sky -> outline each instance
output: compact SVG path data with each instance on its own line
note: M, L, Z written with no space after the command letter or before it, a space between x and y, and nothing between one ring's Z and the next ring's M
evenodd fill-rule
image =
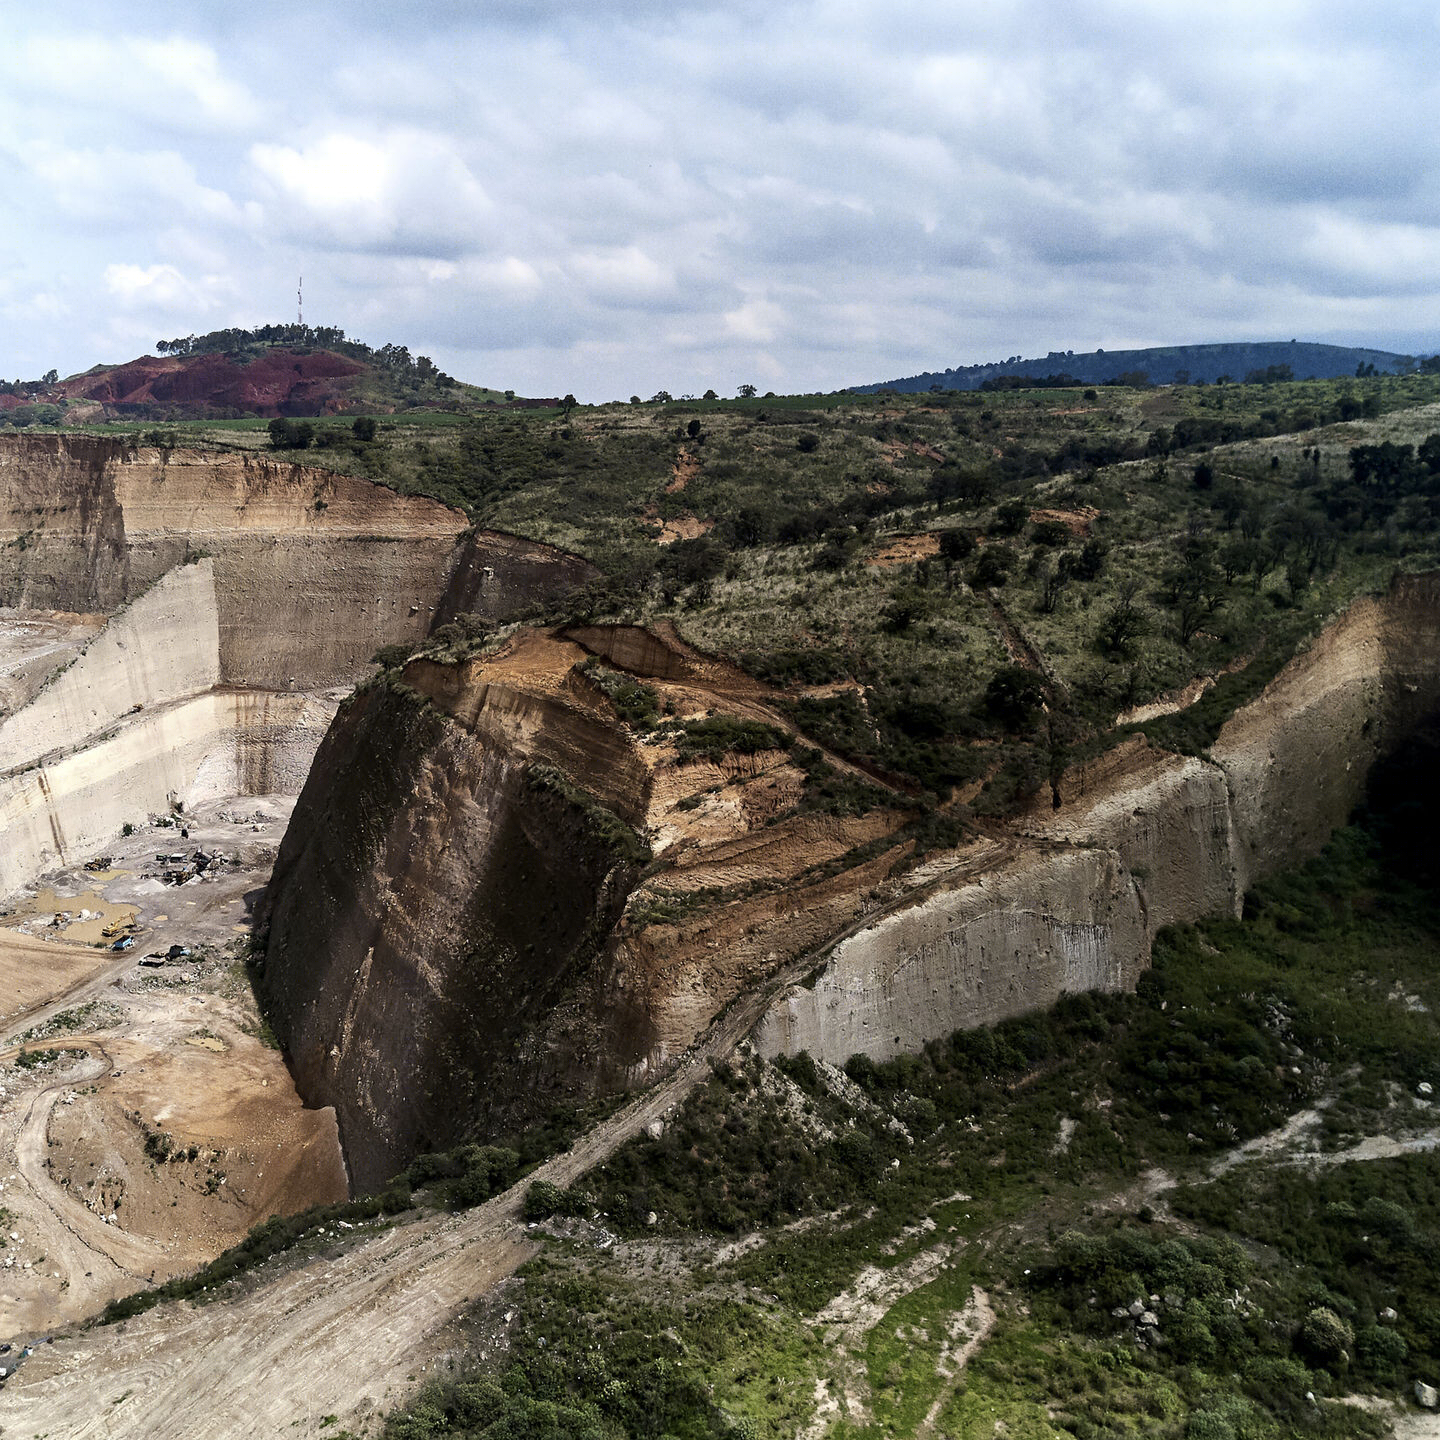
M718 390L820 391L1015 355L1238 339L1330 340L1428 354L1440 347L1440 11L1433 3L1296 0L968 0L484 0L248 0L244 6L204 0L58 0L9 10L0 56L0 376L28 378L130 359L175 336L294 319L302 273L305 318L374 344L403 343L466 382L589 401Z

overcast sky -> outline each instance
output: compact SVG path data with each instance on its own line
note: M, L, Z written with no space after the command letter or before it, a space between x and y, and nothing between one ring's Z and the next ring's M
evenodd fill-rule
M57 3L10 8L0 46L0 375L26 377L134 358L161 338L294 318L297 275L304 274L305 318L377 344L403 343L469 382L594 400L707 389L822 390L1017 354L1229 339L1326 339L1427 353L1440 349L1440 9L1430 3L1116 0L765 0L408 0Z

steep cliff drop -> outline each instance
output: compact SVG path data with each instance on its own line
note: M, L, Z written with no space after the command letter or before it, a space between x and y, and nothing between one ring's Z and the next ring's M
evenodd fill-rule
M272 892L264 988L307 1100L337 1105L356 1183L377 1186L418 1150L503 1132L554 1100L643 1084L664 1073L730 1007L754 1008L761 1053L893 1056L954 1030L1046 1006L1065 992L1133 986L1161 924L1236 908L1253 880L1319 847L1358 801L1370 766L1440 706L1440 580L1420 576L1355 605L1227 724L1208 758L1175 756L1132 739L1062 779L1063 800L914 864L904 797L845 820L808 806L797 747L766 688L665 634L623 626L522 633L497 652L453 666L418 660L348 705L325 743L285 843ZM607 664L645 682L663 719L633 727L620 721ZM631 850L644 837L654 857L641 873ZM697 755L693 734L733 735Z
M269 931L261 988L303 1094L337 1108L353 1183L364 1190L382 1184L418 1151L447 1148L463 1137L522 1119L604 1064L605 942L649 853L627 819L606 805L630 791L629 818L644 811L644 774L619 727L575 686L553 691L489 680L479 714L445 713L445 701L463 705L468 685L443 693L447 668L419 660L406 668L406 683L376 683L349 700L322 748L281 850L262 923ZM529 647L533 678L582 655L576 648L554 643ZM614 778L601 799L583 791L570 778L581 755Z
M463 600L494 620L583 584L595 573L583 560L514 537L466 530L464 516L446 506L288 463L76 438L0 438L0 1054L7 1062L48 1041L0 1086L0 1159L12 1173L0 1313L0 1336L91 1314L108 1299L202 1263L267 1216L342 1197L348 1187L333 1109L305 1108L263 1027L232 949L267 878L286 819L340 698L365 673L378 646L417 644Z
M28 615L68 616L88 632L50 666L21 652L5 668L31 675L11 690L20 705L0 722L0 808L8 844L0 858L0 897L54 863L94 849L137 817L226 793L297 793L341 691L367 673L372 655L386 644L419 643L439 621L466 607L497 619L585 584L596 572L579 558L495 532L469 532L462 514L432 500L401 496L381 486L266 458L147 448L87 437L29 436L0 441L0 620L19 633Z
M321 749L281 850L262 923L269 923L261 990L307 1101L335 1105L356 1185L380 1185L417 1152L520 1125L555 1102L623 1088L666 1071L719 1012L860 911L860 880L884 881L883 856L837 874L831 865L903 824L901 810L844 818L800 811L806 778L783 743L784 722L754 680L664 634L603 625L564 631L521 631L492 653L451 665L416 659L346 704ZM600 662L631 665L651 690L658 724L625 725L608 693L623 676ZM742 755L709 745L713 727L735 726L759 747Z
M1385 596L1361 598L1225 724L1207 759L1174 755L1134 738L1062 777L1062 807L1039 806L1016 826L1030 853L973 884L926 899L838 943L810 987L794 987L773 1007L756 1033L758 1049L768 1055L802 1050L839 1064L857 1051L885 1059L951 1032L1051 1002L1064 991L1131 984L1148 962L1154 932L1166 924L1239 909L1252 883L1319 850L1360 802L1371 767L1440 710L1440 576L1399 577ZM1093 868L1093 884L1077 891L1072 879L1078 864Z

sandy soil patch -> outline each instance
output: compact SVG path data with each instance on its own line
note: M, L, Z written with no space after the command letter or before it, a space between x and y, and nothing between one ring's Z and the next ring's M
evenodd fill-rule
M665 493L676 493L684 491L689 481L699 475L701 467L699 457L692 452L682 451L677 457L672 470L672 478L665 487Z
M1189 708L1214 684L1214 677L1200 676L1178 689L1159 696L1153 701L1122 712L1116 716L1115 725L1141 724Z
M109 970L117 959L111 952L55 939L46 939L0 928L0 1028L22 1019L39 1006L61 999L86 981Z
M1064 525L1075 537L1089 537L1092 522L1099 518L1101 512L1094 507L1083 506L1075 509L1048 508L1032 510L1029 518L1032 523L1058 522Z
M939 534L927 533L894 537L865 562L875 567L889 567L913 563L939 554Z
M203 1264L265 1217L343 1198L347 1189L333 1112L304 1110L278 1051L261 1044L259 1014L231 946L266 878L291 800L270 797L217 804L178 827L147 827L116 843L111 869L97 873L75 868L48 877L29 902L38 918L59 906L135 916L141 939L126 953L0 929L0 981L9 1006L0 1026L0 1143L0 1202L11 1216L0 1238L0 1339L19 1339L92 1314L110 1299ZM233 859L204 880L179 887L163 883L155 856L201 848ZM30 1069L15 1066L18 1036L47 1023L61 1010L80 1012L101 1030L75 1032L53 1026L27 1048L61 1051L60 1058ZM139 958L175 944L192 952L161 968L141 968Z
M664 522L655 538L657 544L668 546L680 540L696 539L705 534L714 527L715 522L711 520L702 520L688 512L682 514Z

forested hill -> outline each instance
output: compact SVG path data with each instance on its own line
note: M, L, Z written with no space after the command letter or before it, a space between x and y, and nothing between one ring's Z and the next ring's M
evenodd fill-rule
M1013 376L1036 380L1062 376L1087 385L1123 380L1135 384L1143 375L1151 384L1213 382L1224 377L1240 382L1251 376L1291 379L1332 378L1356 375L1361 366L1374 368L1363 373L1404 373L1415 366L1415 358L1381 350L1292 341L1288 342L1218 343L1083 353L1052 351L1047 356L1028 359L1019 357L851 387L855 393L873 393L884 390L913 393L931 390L978 390L987 382ZM1289 366L1289 374L1279 373L1276 367Z

